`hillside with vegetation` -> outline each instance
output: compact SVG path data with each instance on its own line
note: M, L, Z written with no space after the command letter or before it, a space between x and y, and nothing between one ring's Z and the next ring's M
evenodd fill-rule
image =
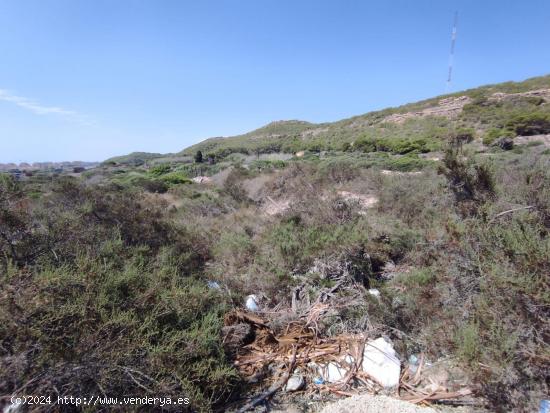
M548 97L550 85L550 76L544 76L517 83L513 82L491 85L430 99L415 103L378 111L332 123L315 124L299 121L278 121L241 136L209 139L181 152L190 155L198 150L217 157L224 157L231 153L243 153L250 154L280 152L293 153L300 151L357 151L370 152L374 149L402 154L440 149L448 130L453 129L469 133L489 141L522 127L516 124L524 114L547 121L550 111L546 106L539 106L544 96Z
M298 366L306 386L298 392L279 391L260 401L267 410L290 404L301 411L314 411L332 398L361 391L365 385L351 376L337 388L310 379L306 361L319 346L344 348L348 337L391 340L405 373L419 360L426 372L403 377L391 396L421 402L441 403L434 394L470 395L450 400L464 411L537 411L540 400L547 398L550 366L550 75L521 82L491 85L322 125L298 121L275 122L240 137L209 139L175 154L132 153L78 173L18 177L0 174L0 394L147 396L189 397L191 405L157 407L157 411L237 411ZM266 350L283 353L282 359L260 360ZM435 383L434 365L440 366L447 376ZM377 383L367 380L371 391L381 392ZM80 406L79 411L102 411L93 406ZM254 312L244 304L254 295Z

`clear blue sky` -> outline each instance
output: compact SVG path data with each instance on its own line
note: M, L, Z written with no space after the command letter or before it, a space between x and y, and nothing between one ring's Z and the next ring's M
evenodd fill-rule
M460 11L453 91L508 80L518 80L550 73L550 1L546 0L447 0L356 1L336 0L242 0L224 1L194 0L0 0L0 162L79 160L99 160L133 151L176 152L207 137L232 135L248 131L274 120L299 119L315 122L330 121L425 98L444 93L454 9Z

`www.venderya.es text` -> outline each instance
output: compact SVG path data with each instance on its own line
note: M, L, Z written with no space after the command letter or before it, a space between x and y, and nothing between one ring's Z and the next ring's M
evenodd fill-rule
M47 396L12 396L10 402L14 405L56 405L92 406L137 405L165 406L190 405L190 399L186 397L119 397L97 396L78 397L72 396L59 396L55 397Z

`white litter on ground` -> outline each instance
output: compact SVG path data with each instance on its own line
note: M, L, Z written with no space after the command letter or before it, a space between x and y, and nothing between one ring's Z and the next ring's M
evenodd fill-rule
M316 363L312 363L312 367L317 368L319 376L322 380L322 382L331 383L335 383L341 381L347 375L348 370L341 365L334 362L329 362L328 364L324 364L318 365ZM350 355L346 355L344 359L343 358L344 363L351 365L356 361Z
M392 345L382 337L377 339L366 343L363 355L362 369L365 372L381 385L386 388L398 387L400 375L400 362Z
M247 296L245 304L246 308L251 311L255 312L259 311L259 308L257 296L252 294L252 295Z
M288 392L292 392L300 390L305 386L305 381L304 377L300 374L293 374L289 379L285 387L285 391Z
M377 289L370 289L369 288L368 293L371 295L376 297L380 297L380 291Z

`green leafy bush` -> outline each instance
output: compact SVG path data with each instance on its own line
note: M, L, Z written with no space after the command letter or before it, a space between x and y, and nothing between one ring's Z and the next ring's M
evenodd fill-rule
M157 177L169 173L171 170L171 166L168 164L160 164L151 168L149 171L150 174Z
M390 170L406 172L415 171L423 169L423 168L433 164L433 162L419 157L416 155L411 154L395 158L390 158L382 165Z
M8 179L0 183L0 272L2 280L0 284L0 377L4 394L18 389L35 394L58 396L82 394L115 397L127 396L188 397L192 404L182 408L187 411L210 411L213 405L227 399L239 382L238 375L226 359L220 337L223 315L229 306L224 297L197 278L205 258L199 236L167 222L161 208L137 192L115 186L98 188L81 186L73 180L60 180L52 189L52 193L35 202L32 208L21 208L27 201L15 182Z
M192 182L187 176L180 172L173 172L162 175L160 179L165 183L170 186L184 184L188 184Z
M493 144L496 140L500 138L504 138L508 137L511 138L515 137L515 133L512 131L507 129L497 128L490 128L485 134L483 138L483 142L485 145L489 145Z
M476 134L475 130L472 128L465 128L463 127L458 129L455 133L455 139L463 143L468 143L472 142L475 138Z
M507 122L507 127L510 129L515 131L517 135L528 136L533 135L550 133L550 114L541 112L533 112L535 113L523 114L515 116Z
M481 205L493 199L496 194L495 189L496 187L493 174L490 167L487 163L483 164L479 164L472 162L466 162L461 159L461 152L459 148L450 147L446 152L443 161L443 166L439 167L439 172L444 175L447 179L449 187L453 194L456 202L460 207L463 214L475 213Z

